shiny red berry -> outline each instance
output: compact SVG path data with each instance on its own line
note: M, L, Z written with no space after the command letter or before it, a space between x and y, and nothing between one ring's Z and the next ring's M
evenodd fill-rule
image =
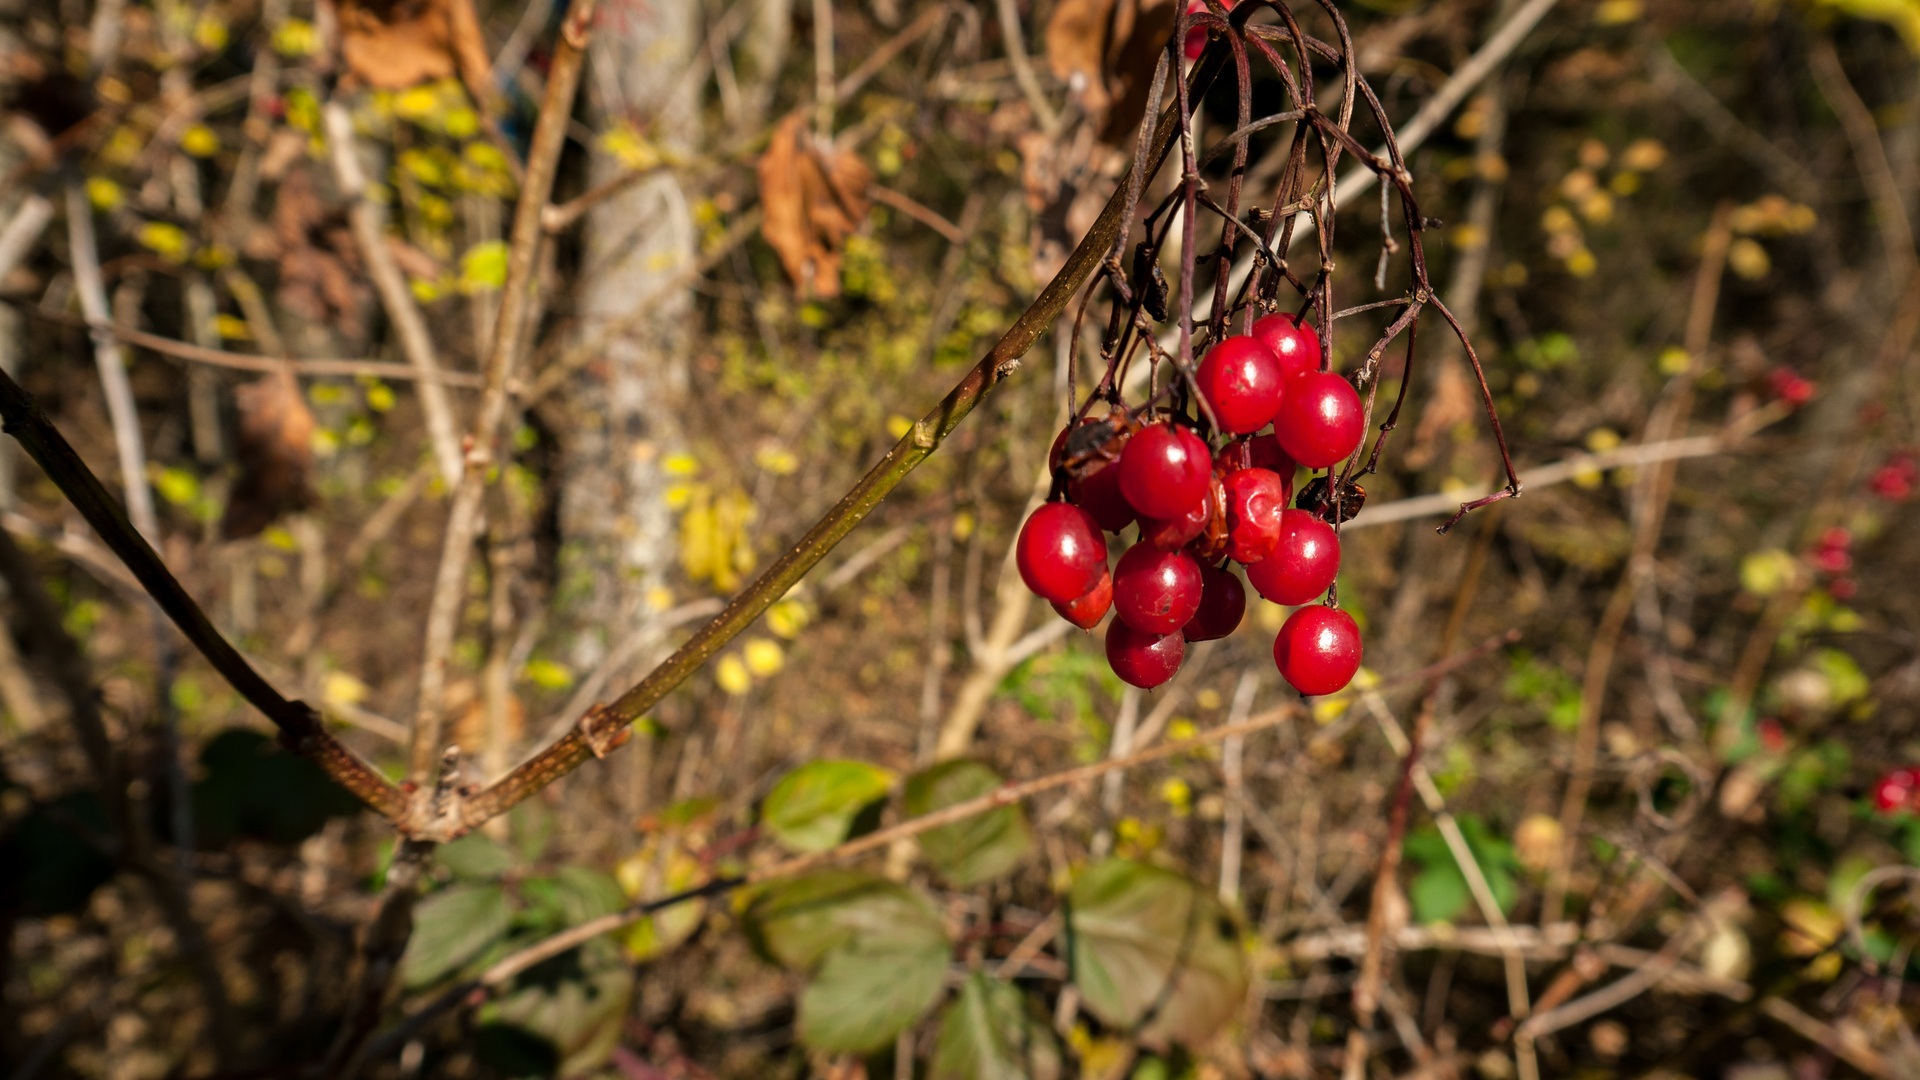
M1143 633L1164 634L1177 631L1191 619L1199 607L1202 589L1200 567L1184 553L1160 551L1142 541L1122 555L1114 571L1113 586L1115 610L1119 619Z
M1184 657L1185 639L1179 631L1162 634L1144 633L1116 620L1107 629L1105 648L1110 667L1124 682L1142 689L1150 689L1168 682L1178 670Z
M1280 364L1266 347L1251 336L1240 335L1226 338L1211 349L1198 367L1195 377L1199 389L1221 431L1233 434L1248 434L1266 426L1280 408L1283 376Z
M1770 391L1776 399L1795 409L1811 400L1815 392L1814 384L1785 366L1776 368L1768 374L1767 380Z
M1140 518L1140 539L1161 551L1178 551L1203 533L1212 515L1213 503L1210 496L1195 504L1188 513L1165 519Z
M1302 694L1313 696L1333 693L1347 686L1359 668L1363 651L1358 629L1352 618L1338 609L1315 605L1298 609L1287 620L1276 638L1274 652L1277 667L1282 676Z
M1869 483L1874 494L1881 498L1891 501L1902 501L1911 496L1915 481L1896 465L1888 464L1881 467L1873 473Z
M1237 576L1228 570L1202 565L1202 594L1199 609L1183 629L1186 640L1192 642L1224 638L1237 629L1244 617L1246 606L1246 590Z
M1252 336L1267 346L1281 366L1284 378L1302 372L1319 370L1321 360L1321 342L1312 327L1295 322L1292 316L1274 313L1255 321L1251 329Z
M1261 595L1272 602L1288 606L1309 603L1326 591L1336 578L1340 562L1340 549L1337 535L1331 526L1305 511L1288 508L1281 517L1279 541L1268 557L1247 567L1248 580Z
M1035 594L1054 602L1069 602L1092 590L1107 571L1105 542L1097 522L1086 511L1066 503L1043 504L1026 522L1016 544L1016 561L1023 580Z
M1262 468L1247 468L1228 473L1222 481L1226 497L1225 508L1229 539L1228 556L1238 562L1249 565L1268 558L1280 540L1288 496L1287 486L1275 472Z
M1161 519L1179 517L1205 498L1211 474L1211 456L1205 443L1188 429L1167 422L1142 429L1130 438L1120 458L1120 487L1128 502L1141 516Z
M1882 813L1891 813L1911 806L1917 789L1920 789L1920 770L1909 768L1893 769L1882 775L1873 787L1873 798L1876 809Z
M1110 463L1077 482L1075 502L1089 513L1104 530L1117 533L1135 520L1135 511L1120 490L1120 471L1117 463Z
M1065 603L1054 601L1051 606L1065 620L1084 630L1092 630L1112 607L1113 594L1111 573L1103 571L1095 587L1082 596Z
M1349 456L1360 446L1363 437L1364 419L1360 398L1346 379L1332 372L1309 371L1292 376L1287 384L1280 409L1274 420L1274 431L1284 452L1296 462L1310 469L1325 468Z

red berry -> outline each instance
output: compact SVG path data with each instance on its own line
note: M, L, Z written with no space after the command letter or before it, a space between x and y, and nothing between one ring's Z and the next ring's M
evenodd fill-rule
M1834 526L1824 530L1818 542L1819 546L1823 548L1845 550L1850 547L1852 539L1850 531L1843 527Z
M1211 349L1196 371L1196 383L1221 431L1234 434L1248 434L1266 426L1280 407L1283 373L1279 363L1265 346L1252 337L1241 335L1226 338Z
M1874 494L1890 501L1903 501L1911 495L1913 488L1913 481L1897 465L1887 464L1875 471L1870 481L1870 487Z
M1204 532L1212 513L1212 499L1203 499L1187 513L1168 519L1140 518L1140 539L1161 551L1171 552L1180 550Z
M1768 374L1767 382L1774 397L1792 407L1798 407L1807 403L1814 396L1815 388L1813 383L1786 367L1778 367Z
M1313 328L1296 322L1292 316L1274 313L1255 321L1251 329L1252 336L1268 347L1278 361L1285 378L1297 373L1319 370L1321 361L1321 343Z
M1031 591L1050 601L1069 602L1089 592L1107 572L1105 543L1097 522L1086 511L1066 503L1049 503L1036 510L1023 527L1016 546L1016 560L1021 576Z
M1251 467L1263 468L1275 472L1287 486L1289 497L1291 497L1293 476L1299 465L1281 448L1278 437L1273 432L1256 436L1248 442L1248 454Z
M1346 379L1332 372L1310 371L1294 375L1287 383L1280 409L1274 420L1274 428L1281 447L1290 458L1309 469L1325 468L1349 456L1361 445L1364 432L1363 410L1358 395Z
M1158 551L1149 543L1136 544L1122 555L1114 571L1113 586L1115 608L1119 619L1143 633L1164 634L1179 630L1192 618L1199 606L1202 588L1200 569L1193 559L1183 553Z
M1844 547L1823 547L1815 548L1809 558L1820 571L1829 575L1838 575L1846 573L1852 567L1852 559Z
M1204 499L1211 476L1211 456L1204 442L1188 429L1165 423L1142 429L1130 438L1120 458L1120 487L1128 502L1141 516L1164 519L1182 515Z
M1226 496L1226 514L1229 537L1228 556L1243 564L1252 564L1268 558L1280 540L1288 493L1286 485L1277 474L1263 468L1247 468L1228 473L1222 480Z
M1075 502L1091 514L1102 528L1110 532L1119 532L1134 520L1135 512L1120 490L1120 472L1117 463L1109 463L1077 483Z
M1284 678L1303 695L1325 695L1339 690L1347 685L1359 668L1362 656L1362 646L1358 629L1352 618L1338 609L1316 605L1298 609L1288 619L1277 636L1274 647L1276 665Z
M1308 603L1326 591L1336 578L1340 562L1340 549L1337 535L1331 526L1303 510L1289 509L1282 514L1279 540L1269 557L1247 567L1248 580L1263 597L1275 603L1290 606Z
M1882 775L1873 787L1873 796L1876 809L1882 813L1891 813L1909 806L1920 783L1920 777L1913 768L1893 769Z
M1105 648L1110 667L1124 682L1142 689L1151 689L1167 682L1178 670L1184 657L1185 639L1180 632L1157 634L1141 632L1120 621L1114 621L1107 630Z
M1246 605L1245 589L1236 575L1227 570L1203 565L1201 571L1203 585L1199 610L1183 629L1186 640L1192 642L1224 638L1238 628L1244 616Z
M1844 602L1852 600L1857 594L1857 584L1852 578L1840 577L1832 580L1828 585L1828 592L1833 598Z
M1757 721L1756 730L1761 747L1767 752L1773 754L1783 753L1788 747L1788 737L1783 724L1776 718L1768 717Z
M1084 630L1091 630L1097 625L1111 607L1113 598L1112 577L1104 568L1096 586L1084 595L1066 603L1052 602L1053 608L1062 618Z

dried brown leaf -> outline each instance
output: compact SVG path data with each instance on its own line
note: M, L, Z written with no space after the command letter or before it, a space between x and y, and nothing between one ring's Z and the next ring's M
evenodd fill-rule
M1052 73L1078 95L1083 108L1090 114L1101 114L1111 101L1107 89L1106 60L1109 34L1113 21L1115 0L1061 0L1049 20L1044 33L1046 55Z
M312 436L317 425L290 370L283 370L238 388L235 395L239 414L236 453L241 470L222 519L221 535L228 540L257 535L282 514L312 507L316 499L309 480Z
M338 7L343 59L353 74L375 89L397 89L458 74L477 100L490 97L490 61L471 0L342 0Z
M817 148L801 114L797 112L780 121L757 167L763 216L762 234L781 258L784 267L802 294L828 298L839 295L840 250L847 236L858 228L870 209L867 191L873 177L869 168L852 152L831 147Z
M277 298L287 309L312 322L331 324L348 338L357 339L362 333L361 312L371 294L363 279L351 234L337 213L330 213L320 200L309 170L303 167L290 173L278 189L272 216L273 233L278 245L279 268Z

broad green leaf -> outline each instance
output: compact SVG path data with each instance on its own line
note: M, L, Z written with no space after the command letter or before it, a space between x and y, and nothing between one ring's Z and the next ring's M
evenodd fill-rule
M1415 921L1423 924L1454 921L1467 907L1471 898L1471 893L1465 878L1455 864L1450 862L1430 865L1415 876L1409 884L1408 897Z
M1149 1043L1171 1040L1193 1044L1204 1040L1230 1018L1242 1003L1247 982L1244 957L1223 909L1206 890L1174 871L1122 859L1111 859L1083 871L1068 896L1073 976L1091 1013L1113 1027L1137 1027L1137 1037Z
M1009 872L1029 850L1033 839L1022 808L1010 805L927 831L919 836L919 847L930 864L952 883L963 888ZM903 802L906 813L916 817L988 793L1004 783L992 769L978 762L961 760L942 763L907 779Z
M884 797L894 778L888 771L861 761L825 760L807 763L785 775L769 794L762 807L762 820L775 839L788 849L800 852L824 851L844 840L855 817L869 805Z
M755 895L742 915L743 926L755 948L766 957L789 968L810 969L835 948L854 941L871 946L897 941L909 946L948 947L941 918L924 899L910 889L874 875L838 869L826 870L771 886Z
M467 963L507 930L513 915L504 888L493 884L454 885L424 898L414 912L414 931L399 965L404 986L415 988L431 984Z
M612 943L601 938L535 967L519 977L513 990L479 1011L475 1042L480 1056L505 1075L578 1076L604 1064L618 1042L631 1000L635 972Z
M458 878L473 880L486 880L497 879L515 866L517 861L512 852L499 843L480 833L474 833L450 843L440 846L434 853L435 860Z
M831 951L801 996L798 1011L798 1033L803 1042L814 1049L842 1053L865 1053L892 1043L896 1036L932 1008L943 990L950 949L943 937L916 939L856 939Z
M944 1010L927 1080L1056 1080L1061 1070L1060 1054L1045 1017L1036 1016L1025 995L1014 986L975 972L964 982L956 998Z

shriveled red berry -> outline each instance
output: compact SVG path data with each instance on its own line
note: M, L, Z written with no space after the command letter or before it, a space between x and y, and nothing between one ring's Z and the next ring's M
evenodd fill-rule
M1285 483L1272 471L1262 468L1247 468L1227 474L1222 481L1226 497L1226 513L1229 539L1228 556L1238 562L1249 565L1268 558L1280 540L1288 494Z
M1363 651L1358 628L1351 617L1338 609L1315 605L1298 609L1288 618L1276 638L1274 649L1276 665L1282 676L1302 694L1313 696L1333 693L1347 686L1359 668Z
M1914 479L1907 475L1905 471L1893 464L1882 466L1873 473L1869 482L1870 488L1877 497L1891 501L1903 501L1911 495L1914 487Z
M1177 631L1191 619L1199 607L1202 588L1200 567L1184 553L1160 551L1142 541L1122 555L1114 571L1113 588L1115 609L1119 619L1143 633L1164 634Z
M1280 409L1274 420L1274 431L1284 452L1294 461L1310 469L1325 468L1349 456L1360 446L1364 432L1364 417L1360 400L1351 383L1333 372L1310 371L1293 375L1287 383Z
M1130 438L1120 458L1120 487L1130 505L1144 518L1172 518L1188 512L1205 497L1211 471L1211 455L1203 441L1188 429L1167 422L1142 429Z
M1202 565L1202 593L1199 609L1182 630L1187 641L1194 642L1224 638L1237 629L1244 617L1246 606L1245 589L1237 576L1228 570Z
M1296 322L1292 316L1278 313L1273 313L1256 320L1251 329L1252 336L1268 347L1279 363L1285 378L1296 373L1318 370L1321 362L1321 343L1313 328Z
M1120 490L1120 471L1117 463L1110 463L1075 484L1075 502L1089 513L1104 530L1117 533L1135 520L1135 511Z
M1082 508L1058 502L1043 505L1025 522L1016 545L1016 561L1023 580L1035 594L1054 602L1069 602L1092 590L1107 571L1105 542L1097 522Z
M1891 813L1910 806L1914 799L1916 790L1920 790L1920 771L1912 768L1897 768L1884 773L1874 785L1873 796L1875 807L1880 813Z
M1210 497L1197 502L1188 513L1165 519L1140 518L1140 539L1161 551L1178 551L1203 533L1212 515L1213 504Z
M1113 598L1112 575L1103 568L1099 581L1094 588L1082 596L1066 603L1052 602L1053 608L1062 618L1084 630L1091 630L1097 625L1111 607Z
M1793 408L1798 408L1811 400L1815 392L1814 384L1789 368L1783 366L1776 368L1768 374L1767 379L1769 389L1775 398Z
M1304 510L1288 509L1282 515L1279 540L1272 552L1264 560L1247 566L1248 580L1263 597L1275 603L1290 606L1308 603L1326 591L1336 578L1340 562L1340 549L1337 535L1332 527Z
M1269 349L1251 336L1241 335L1226 338L1213 347L1199 365L1195 376L1199 391L1208 404L1221 431L1233 434L1248 434L1266 426L1280 407L1283 377L1281 366Z
M1110 667L1124 682L1142 689L1150 689L1166 683L1177 672L1184 658L1185 640L1180 632L1157 634L1139 631L1116 619L1107 630L1105 648Z

